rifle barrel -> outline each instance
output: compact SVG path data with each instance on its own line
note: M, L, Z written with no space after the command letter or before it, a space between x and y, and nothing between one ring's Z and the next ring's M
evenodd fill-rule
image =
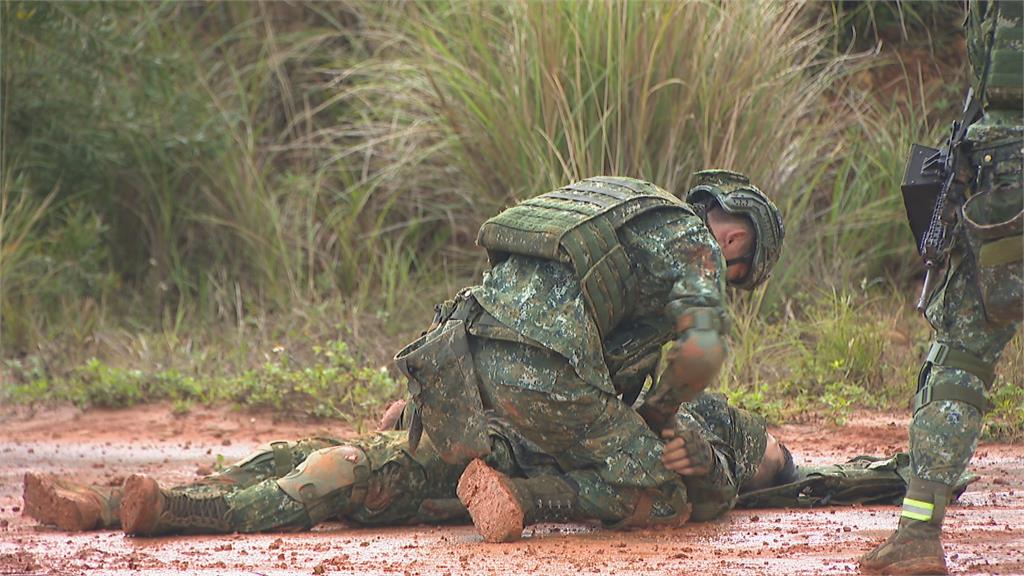
M937 274L938 263L934 259L929 259L925 261L926 275L918 301L915 307L919 313L924 314L927 307L927 300L933 289Z

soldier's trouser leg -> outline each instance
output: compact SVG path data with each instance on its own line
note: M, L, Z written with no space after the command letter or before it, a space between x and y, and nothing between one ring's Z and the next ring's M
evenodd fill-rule
M911 478L897 531L887 541L861 559L861 567L874 571L902 570L906 573L945 573L945 561L940 539L941 527L953 487L967 466L977 446L987 402L985 391L991 386L993 368L1020 324L1019 311L1021 288L1020 233L984 238L976 230L970 238L964 231L970 228L965 225L956 241L945 280L928 305L927 316L935 331L935 338L922 369L910 433ZM979 194L988 194L993 212L987 215L992 223L1008 221L1021 211L1021 192L1024 181L1021 152L1024 142L1019 140L1008 146L1004 142L987 151L985 142L975 142L974 162L981 166ZM985 167L994 157L999 164ZM1016 303L1018 312L1007 313Z
M466 513L455 496L455 487L463 466L445 464L428 440L422 442L414 458L409 452L406 431L392 431L367 435L347 441L314 438L292 443L274 443L271 450L261 451L218 473L191 484L166 490L168 499L181 498L186 502L218 502L220 522L182 522L180 526L171 525L152 533L189 532L255 532L277 530L304 530L330 517L365 525L390 525L414 522L439 522L465 519ZM496 469L514 475L519 473L511 447L498 430L492 430L490 436L493 448L487 462Z
M219 472L192 483L163 490L152 480L145 477L131 477L126 483L122 511L125 531L130 534L149 535L173 533L207 533L248 532L276 529L301 529L311 527L310 515L302 501L290 496L278 483L313 464L320 484L313 483L323 500L336 495L324 493L324 476L329 473L339 474L344 467L353 468L352 462L344 461L339 451L360 455L360 450L340 445L338 440L315 438L292 443L276 442Z
M935 330L935 340L924 365L910 433L910 451L915 478L952 487L965 470L975 450L987 401L984 395L992 380L992 371L1005 347L1019 326L1019 301L1015 312L1007 310L1006 299L1019 300L1022 283L1020 261L1024 247L1019 229L1013 234L1005 225L988 227L1010 234L979 248L982 234L964 224L952 256L950 269L942 287L930 301L926 316ZM975 161L981 164L979 198L972 198L968 212L982 224L1008 221L1019 214L1024 204L1021 197L1024 181L1020 147L1024 146L1024 140L1010 146L1000 145L987 152L983 143L976 143ZM999 164L986 169L985 161L997 157Z
M290 472L316 450L342 444L340 440L328 438L314 437L291 442L272 442L258 449L251 454L219 471L187 484L174 487L174 489L196 493L214 493L227 494L250 487L265 480L282 477Z
M730 406L723 394L704 392L691 402L683 403L676 414L676 430L688 428L698 433L711 447L711 466L707 475L686 477L684 481L687 487L689 499L693 506L692 521L705 521L717 517L733 508L742 485L754 477L765 454L768 435L764 418L744 410Z
M660 461L663 445L638 414L613 395L594 388L580 379L565 359L549 351L517 343L473 338L471 344L480 380L483 402L545 452L555 458L565 473L566 480L577 488L579 515L615 525L644 525L658 523L684 523L688 518L691 510L685 499L686 489L678 475L664 467Z

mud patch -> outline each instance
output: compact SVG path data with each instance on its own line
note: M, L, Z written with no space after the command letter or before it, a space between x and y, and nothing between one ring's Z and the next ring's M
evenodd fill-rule
M141 470L171 484L195 479L197 468L239 458L266 441L316 435L346 436L351 430L325 430L323 425L277 424L266 418L205 409L177 419L166 406L74 415L67 411L40 413L30 418L8 418L0 424L0 574L198 574L255 573L271 575L538 574L553 575L618 574L662 575L699 573L820 575L856 573L856 558L886 537L896 522L896 507L860 507L807 510L736 510L721 520L671 529L612 532L591 524L543 525L527 528L519 542L489 545L470 526L429 526L362 529L329 522L308 533L146 538L130 537L115 531L68 533L41 526L21 515L22 476L26 471L67 473L88 482L113 483ZM949 567L953 574L1024 574L1024 446L987 444L979 448L972 469L982 477L949 512L945 539ZM818 424L784 426L773 430L790 448L799 461L820 464L844 460L862 453L882 454L906 447L907 416L863 413L841 429Z

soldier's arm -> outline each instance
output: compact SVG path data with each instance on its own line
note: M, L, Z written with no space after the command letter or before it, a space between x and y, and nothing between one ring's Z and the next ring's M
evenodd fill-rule
M727 352L726 333L728 329L728 316L723 304L724 289L723 264L717 246L704 246L690 252L690 260L681 262L680 274L671 291L666 311L674 320L677 335L666 352L666 365L655 386L638 411L652 429L659 432L670 426L671 419L682 402L691 400L713 382L723 365Z

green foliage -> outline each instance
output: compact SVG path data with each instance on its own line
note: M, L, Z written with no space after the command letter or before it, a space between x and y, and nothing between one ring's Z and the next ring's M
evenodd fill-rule
M903 44L912 46L923 45L929 46L944 41L959 29L959 21L963 16L962 2L945 2L930 0L879 0L863 1L833 0L819 3L819 8L828 11L828 16L832 19L837 49L849 47L860 49L865 49L882 42Z
M821 144L805 120L822 111L820 97L833 79L829 63L815 61L823 32L797 19L800 7L775 3L596 3L564 1L541 3L441 3L416 12L408 27L432 90L434 118L458 141L458 160L471 179L473 189L499 201L526 196L591 174L610 173L647 178L677 192L684 190L693 171L708 166L739 167L768 189L788 196L788 185L803 175Z
M80 344L105 320L176 330L187 320L233 322L249 314L288 309L297 303L345 296L357 304L373 300L382 284L394 307L417 306L397 296L407 289L415 257L430 258L446 236L436 217L423 218L421 206L406 206L381 177L406 178L406 172L377 164L378 155L357 132L363 107L353 110L343 70L363 62L368 54L350 39L355 16L344 5L261 5L257 4L4 2L3 77L4 99L0 227L4 281L0 283L1 333L6 352L23 352L57 335Z
M275 349L277 358L232 380L232 397L245 404L284 413L305 412L315 417L343 419L370 415L398 391L398 386L385 370L358 366L344 342L336 341L323 348L314 349L316 361L306 368L293 367L284 349Z
M739 346L733 348L733 358L721 377L723 389L735 403L753 408L777 422L784 418L798 418L809 412L823 411L831 421L841 425L854 408L866 406L879 407L900 394L898 388L893 394L886 385L889 367L883 355L890 326L861 295L829 291L805 295L789 304L800 303L799 314L779 323L768 323L764 319L736 311L735 339Z
M996 387L989 396L995 405L993 412L988 415L984 436L993 439L1001 439L1009 441L1019 441L1024 438L1024 387L1013 383L1004 383L1003 385Z
M940 91L934 88L927 93L914 94L915 90L925 90L905 76L897 87L895 97L885 98L848 94L845 103L852 121L845 126L837 144L838 149L830 169L830 186L813 202L814 220L805 232L814 238L814 250L805 250L802 255L810 260L806 263L819 275L836 279L835 285L851 285L863 278L875 278L888 274L906 282L914 269L905 265L917 259L914 240L903 214L904 209L899 189L906 163L906 153L914 143L938 143L949 127L930 118L928 103L935 102Z
M150 372L113 367L94 358L77 367L66 378L48 379L41 371L17 362L8 362L8 368L18 381L0 385L0 400L16 404L32 404L41 402L68 401L83 407L119 408L146 402L171 400L173 413L186 414L194 403L209 404L226 401L257 409L270 409L281 415L303 415L357 422L364 418L373 417L385 401L394 397L398 391L397 383L383 370L360 366L343 342L334 341L314 350L314 360L305 368L296 368L283 350L275 350L274 357L258 368L233 375L210 376L200 379L172 370Z
M796 368L793 385L798 391L819 394L838 394L844 391L852 392L854 387L864 390L879 388L883 381L881 358L885 343L884 328L879 321L867 313L865 307L856 305L851 295L832 292L808 308L808 322L799 324L799 362Z
M1024 440L1024 381L1020 378L1024 370L1024 339L1019 332L1006 348L998 370L998 377L989 396L995 406L994 410L987 415L984 436L991 439L1019 442Z

